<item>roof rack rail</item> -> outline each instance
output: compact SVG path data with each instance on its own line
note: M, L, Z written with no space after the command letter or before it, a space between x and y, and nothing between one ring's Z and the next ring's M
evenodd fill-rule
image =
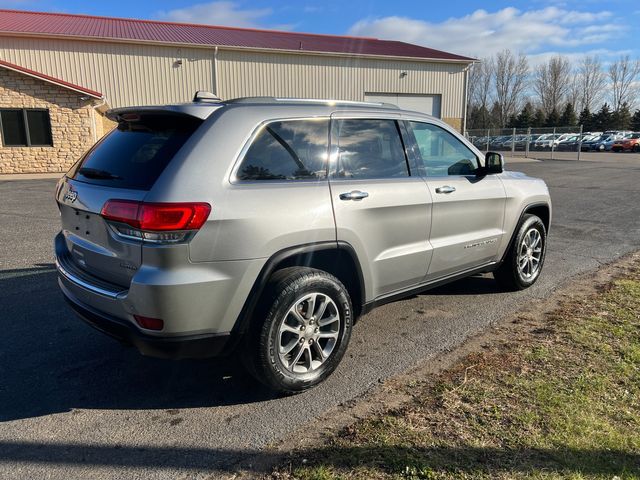
M200 90L195 93L193 98L193 102L208 102L219 103L223 101L216 95L212 93L207 91Z
M232 104L253 103L260 103L269 104L282 102L283 103L317 104L338 105L372 107L382 107L395 109L399 109L399 106L393 104L380 102L372 102L341 100L327 99L305 98L290 98L263 96L255 96L253 97L241 97L225 101L224 103Z

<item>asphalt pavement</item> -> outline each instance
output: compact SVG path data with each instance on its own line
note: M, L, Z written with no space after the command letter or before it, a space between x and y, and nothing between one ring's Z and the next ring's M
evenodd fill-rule
M350 401L377 387L379 382L455 348L467 338L531 302L537 302L574 277L640 247L640 155L626 155L610 161L544 161L513 165L513 169L546 179L555 205L545 269L538 283L527 292L501 293L490 275L474 277L384 306L363 317L355 326L349 350L341 366L328 381L311 392L280 399L258 386L229 360L186 361L176 362L146 358L91 329L73 316L58 290L52 255L52 239L58 229L58 214L53 199L54 179L0 181L0 435L0 478L215 478L240 467L251 469L252 455L266 445L286 437L332 407Z

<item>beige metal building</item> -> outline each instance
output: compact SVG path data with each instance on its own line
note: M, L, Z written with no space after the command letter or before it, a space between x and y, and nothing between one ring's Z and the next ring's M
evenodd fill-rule
M222 98L263 95L283 97L384 101L437 116L459 129L464 127L467 69L474 59L401 42L363 38L283 32L74 15L0 10L0 96L0 126L3 134L0 149L0 172L65 171L81 153L110 127L102 118L107 108L140 104L158 104L189 101L196 90L212 91ZM78 105L72 106L68 98L63 108L65 118L88 116L72 148L66 148L64 135L56 132L62 126L51 119L48 136L52 141L44 145L33 145L29 117L34 116L25 105L44 111L59 109L56 92L38 95L38 88L51 90L52 85L76 96ZM61 147L71 151L68 156L60 157Z

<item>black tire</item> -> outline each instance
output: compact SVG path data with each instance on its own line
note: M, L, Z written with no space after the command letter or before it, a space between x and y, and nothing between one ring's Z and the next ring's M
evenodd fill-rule
M495 279L503 289L510 291L521 290L529 287L535 283L539 277L543 267L546 253L546 229L541 219L535 215L529 214L525 214L518 228L514 241L510 247L501 265L493 274ZM525 237L532 229L537 230L540 236L541 248L539 261L537 265L537 269L531 276L527 276L518 265L518 260Z
M636 153L640 153L640 144L635 144L633 148L633 152Z
M258 380L274 391L286 394L292 394L304 391L322 382L333 372L340 362L349 343L353 321L353 310L350 297L345 287L337 278L324 271L303 267L291 267L275 272L270 281L245 339L243 358L249 372ZM318 367L306 372L294 371L282 361L279 351L282 339L280 328L283 322L297 321L295 315L288 312L307 296L315 293L324 298L328 297L333 303L327 302L327 310L334 308L339 316L339 323L335 328L337 337L328 356ZM300 361L307 359L309 367L313 361L311 356L316 354L316 362L319 354L315 348L328 345L330 340L316 338L317 345L306 345L309 340L300 332L303 347L296 345L291 355L294 356L298 348L309 348ZM309 316L312 324L314 316L308 312L309 302L306 302L307 310L302 316ZM317 321L315 332L322 328ZM305 368L294 364L292 368Z

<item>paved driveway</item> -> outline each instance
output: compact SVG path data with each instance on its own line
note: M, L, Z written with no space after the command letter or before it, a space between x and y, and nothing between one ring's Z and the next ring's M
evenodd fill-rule
M425 361L434 361L439 353L453 348L465 339L527 303L538 301L578 274L640 247L640 163L629 156L623 161L601 163L593 162L550 161L512 165L516 169L544 178L550 186L554 204L554 216L545 271L537 285L527 291L514 294L499 293L491 277L476 277L377 309L357 323L350 348L341 367L325 384L310 392L290 398L274 398L225 361L173 362L145 358L85 326L70 313L57 289L50 243L57 229L57 210L53 202L54 180L0 181L0 434L0 478L143 478L210 477L250 464L252 452L287 435L327 409L353 399L376 386L379 381Z

